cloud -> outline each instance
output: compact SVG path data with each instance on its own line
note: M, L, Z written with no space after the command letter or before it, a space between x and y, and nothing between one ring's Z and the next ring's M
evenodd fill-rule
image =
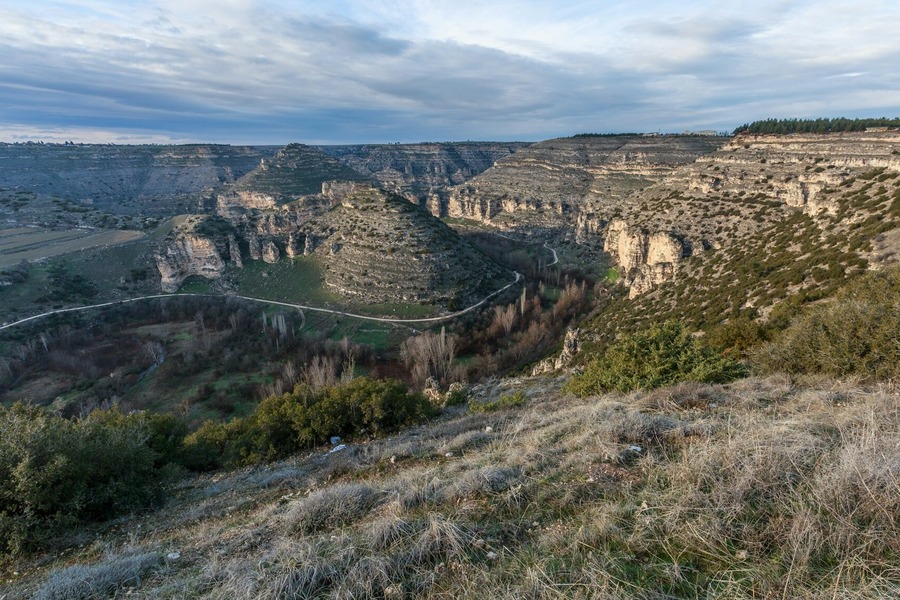
M900 76L895 67L900 41L890 33L900 27L900 10L888 1L871 1L855 8L837 0L767 1L736 9L722 3L648 1L635 10L633 3L498 1L484 4L463 0L450 4L421 0L313 2L309 0L159 0L143 3L90 0L40 3L7 0L0 26L0 120L0 139L34 133L101 135L204 141L264 143L406 141L445 139L538 139L582 131L679 130L687 127L729 129L741 122L769 116L839 115L864 110L886 115L900 113Z

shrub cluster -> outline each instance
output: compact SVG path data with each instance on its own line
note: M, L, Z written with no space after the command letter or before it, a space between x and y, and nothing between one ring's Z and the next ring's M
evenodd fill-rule
M472 412L481 413L492 412L505 409L523 406L527 402L527 398L523 391L517 390L516 392L506 393L500 395L497 399L486 402L481 402L474 400L469 401L469 407Z
M752 353L752 363L761 372L815 373L842 376L852 375L876 379L897 379L900 375L900 267L870 274L841 289L832 301L808 307L772 342Z
M208 421L184 440L185 465L194 470L207 470L222 467L234 467L278 459L325 442L332 436L379 435L422 420L432 414L433 408L423 395L410 392L404 383L393 380L378 380L362 377L343 384L321 390L315 390L305 385L299 385L291 392L263 400L253 415L223 423Z
M167 436L163 430L154 431L155 427L167 419L152 419L142 415L126 415L118 411L96 411L85 419L70 421L40 408L19 403L10 408L0 407L0 552L15 553L38 545L65 528L87 521L97 521L150 506L161 499L165 484L173 473L167 463L171 458L153 448L155 444L164 445Z
M96 411L80 420L70 420L41 408L18 403L10 408L0 407L0 555L36 549L74 526L150 507L164 498L164 490L184 469L199 470L240 466L281 458L326 441L330 436L379 435L416 422L432 414L433 408L423 395L412 392L400 381L359 378L347 383L319 390L300 385L291 393L266 398L252 415L223 424L208 421L191 434L184 420L171 414L125 413L118 410Z
M604 355L588 364L584 373L571 379L566 389L580 397L614 390L625 392L638 389L651 389L684 381L720 383L735 379L745 374L745 369L741 364L705 346L687 332L680 322L669 321L661 325L656 325L646 331L627 336L609 346Z

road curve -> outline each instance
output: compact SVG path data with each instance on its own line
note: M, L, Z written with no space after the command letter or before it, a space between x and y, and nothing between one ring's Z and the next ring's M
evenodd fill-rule
M209 294L189 293L161 294L144 296L85 306L58 309L35 315L10 323L0 326L0 331L52 315L65 313L82 311L124 304L144 300L177 297L196 297L237 298L260 303L283 306L314 312L331 314L364 320L388 323L406 324L423 323L432 323L451 320L469 312L483 305L491 299L518 283L524 277L518 272L514 272L516 276L514 281L487 296L477 303L459 311L445 315L436 317L413 319L404 319L385 317L375 317L336 310L278 301L233 294Z
M551 266L556 265L559 261L558 255L556 250L548 246L546 242L544 242L543 247L551 251L554 257L554 261L545 266Z

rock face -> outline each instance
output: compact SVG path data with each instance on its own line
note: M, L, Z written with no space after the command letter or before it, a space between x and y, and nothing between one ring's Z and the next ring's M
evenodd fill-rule
M608 252L621 271L625 282L630 288L629 293L632 298L666 281L673 279L677 271L677 266L684 257L685 249L683 243L672 234L667 232L649 233L643 230L631 228L625 221L615 219L608 226L605 233L604 250Z
M444 191L448 187L461 184L491 167L499 160L528 145L523 143L465 142L461 143L387 144L340 146L318 146L319 150L339 160L359 173L376 182L382 187L426 208L436 216L444 216L443 207L446 203Z
M722 142L713 138L687 137L656 138L637 136L602 136L555 139L537 143L517 151L467 183L450 189L442 209L442 214L476 220L511 229L519 227L568 227L583 214L590 214L592 205L613 205L634 191L656 182L679 165L687 164L718 147ZM589 229L593 223L586 218L583 222Z
M533 376L557 371L571 364L575 357L579 349L579 340L580 330L576 328L567 330L564 340L562 351L558 357L545 359L535 366L532 372Z
M165 217L198 212L215 189L233 182L256 168L261 160L275 153L278 147L213 145L141 146L0 144L0 187L30 191L70 199L113 214Z
M226 264L213 241L188 231L176 234L173 240L160 252L154 255L156 265L161 277L161 287L163 292L169 293L177 291L185 279L195 274L212 280L220 277Z
M863 220L879 202L865 199L882 188L865 183L867 177L889 182L900 172L900 132L881 133L809 134L782 136L741 136L728 141L722 148L670 172L661 182L632 194L617 207L604 236L604 246L623 273L623 283L630 286L629 295L634 298L669 280L678 279L684 271L698 268L704 259L686 260L709 251L733 254L758 241L758 236L802 214L820 229L807 234L816 238L831 234L856 218ZM851 204L861 204L857 218L847 207ZM613 213L598 210L600 219ZM856 194L857 200L849 202L847 194Z

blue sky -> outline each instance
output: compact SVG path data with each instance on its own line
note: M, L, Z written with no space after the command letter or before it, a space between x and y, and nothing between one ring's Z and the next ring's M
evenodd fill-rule
M746 121L768 117L847 116L900 116L900 2L886 1L788 0L733 1L554 2L382 0L360 1L154 0L143 2L95 0L0 0L0 139L102 142L346 143L464 140L537 140L583 132L730 129Z

